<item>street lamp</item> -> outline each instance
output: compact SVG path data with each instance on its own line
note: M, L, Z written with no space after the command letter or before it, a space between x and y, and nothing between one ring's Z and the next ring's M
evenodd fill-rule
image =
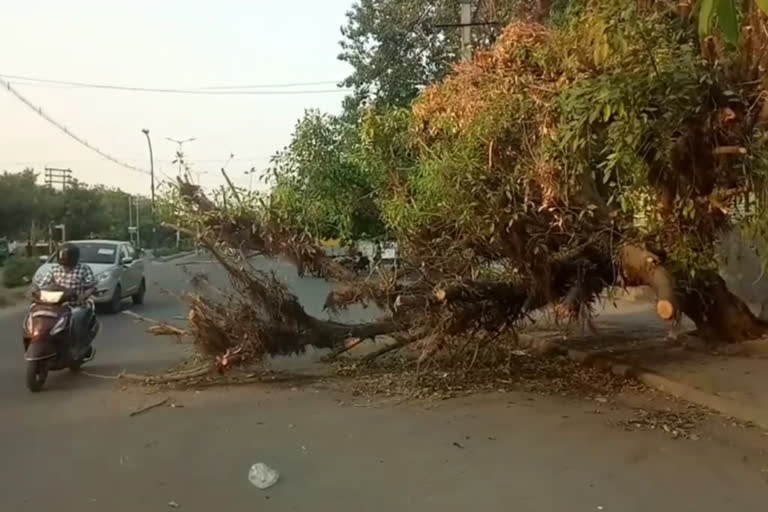
M157 240L156 231L156 218L155 209L156 205L155 196L155 185L154 164L153 153L149 129L144 128L142 132L146 137L149 149L151 184L151 206L152 228L152 236L151 244L154 249ZM137 205L137 218L138 216L138 203ZM138 221L137 226L138 228Z
M169 137L166 137L166 140L176 143L178 145L177 156L177 160L179 167L178 172L178 176L181 177L181 173L183 162L183 144L189 142L195 141L197 139L193 137L185 139L180 140Z
M154 219L155 205L155 187L154 166L153 153L149 129L142 129L142 133L146 136L147 141L149 150L150 162L151 186L152 213Z

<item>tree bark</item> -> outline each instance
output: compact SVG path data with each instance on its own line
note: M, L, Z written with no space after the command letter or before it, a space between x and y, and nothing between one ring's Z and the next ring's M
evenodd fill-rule
M695 335L710 343L737 343L761 337L768 332L768 323L755 316L744 302L729 291L723 279L714 272L700 277L686 290L677 289L675 280L671 273L662 265L658 256L640 247L628 245L621 248L620 257L627 284L634 285L648 285L657 293L656 312L664 320L677 320L682 313L694 322L697 328Z
M767 298L762 302L761 306L761 310L759 316L760 321L764 321L768 322L768 298Z
M723 279L717 274L700 278L696 281L695 286L684 294L681 301L683 313L696 323L697 328L696 335L710 343L737 343L758 338L768 333L768 322L762 320L755 316L744 302L729 291Z

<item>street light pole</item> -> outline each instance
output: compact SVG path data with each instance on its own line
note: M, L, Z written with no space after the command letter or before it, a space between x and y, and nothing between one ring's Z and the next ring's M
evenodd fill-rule
M152 215L154 220L155 204L155 183L154 166L153 151L151 142L149 129L142 129L142 131L146 137L148 145L149 150L150 162L151 186Z
M194 137L181 140L175 139L170 137L166 137L166 140L176 143L178 146L177 156L178 164L178 175L180 178L182 173L183 159L183 144L189 142L196 140Z

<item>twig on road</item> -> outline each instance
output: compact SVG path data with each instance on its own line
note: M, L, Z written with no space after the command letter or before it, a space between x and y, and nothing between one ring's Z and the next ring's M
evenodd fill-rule
M323 362L331 362L343 354L348 352L361 344L365 340L362 338L356 338L349 340L341 347L330 354L322 358Z
M167 322L155 320L150 318L139 315L130 311L123 311L122 313L135 319L144 322L149 323L154 325L149 330L152 334L159 335L172 335L180 337L187 335L187 331Z
M120 373L119 378L134 381L138 381L149 384L161 384L175 382L202 377L213 372L216 365L204 365L206 366L180 372L156 375L141 375L125 373Z
M158 402L153 403L146 406L130 413L128 417L133 417L153 409L164 405L169 402L170 398L166 396L166 398Z

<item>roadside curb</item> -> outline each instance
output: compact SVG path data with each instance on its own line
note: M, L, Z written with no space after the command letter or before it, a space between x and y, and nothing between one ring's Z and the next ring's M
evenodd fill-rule
M153 258L154 261L165 263L169 262L189 256L194 254L194 251L184 251L186 252L177 253L169 256Z
M684 383L670 378L652 370L628 363L598 352L589 352L568 348L560 343L548 340L535 339L531 337L527 340L528 347L543 355L556 353L562 355L575 362L608 371L618 376L633 379L649 387L677 398L714 410L727 417L753 424L768 431L768 410L750 406L732 399L688 385Z

